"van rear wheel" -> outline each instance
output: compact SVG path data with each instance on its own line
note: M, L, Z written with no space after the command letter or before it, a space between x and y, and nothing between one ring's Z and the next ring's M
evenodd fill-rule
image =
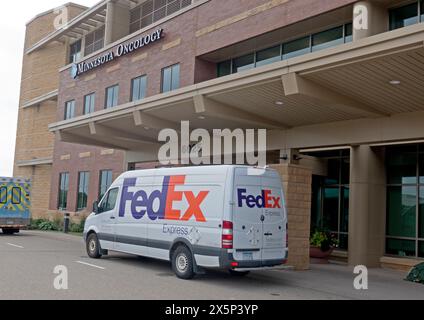
M91 258L95 259L99 259L102 257L100 245L97 235L94 233L92 233L87 239L86 247L88 256Z
M230 275L234 276L235 277L244 277L250 274L250 271L246 271L242 272L241 271L237 271L230 269L229 271Z
M187 247L183 246L179 246L174 252L172 258L172 266L173 270L177 277L181 279L188 280L193 279L195 275L194 268L193 255Z

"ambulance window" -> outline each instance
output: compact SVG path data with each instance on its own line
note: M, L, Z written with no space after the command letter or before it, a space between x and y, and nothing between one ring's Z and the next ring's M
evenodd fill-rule
M21 202L21 188L14 187L13 189L12 187L12 204L20 204Z
M0 190L0 203L3 204L7 203L7 187L1 187Z

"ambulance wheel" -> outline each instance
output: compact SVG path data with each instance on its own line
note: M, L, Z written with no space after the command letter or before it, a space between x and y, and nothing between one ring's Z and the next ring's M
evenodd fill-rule
M229 271L230 275L231 275L235 277L244 277L250 274L250 272L248 271L240 272L242 271L237 271L230 269Z
M87 239L86 247L88 256L91 258L95 259L99 259L102 257L100 245L97 235L95 233L91 233Z
M193 279L195 275L194 269L193 256L189 249L185 246L179 246L174 252L172 258L172 266L173 270L177 277L181 279L188 280Z

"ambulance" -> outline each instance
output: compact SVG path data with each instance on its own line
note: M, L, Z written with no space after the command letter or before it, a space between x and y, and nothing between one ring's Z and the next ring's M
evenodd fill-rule
M9 235L17 233L22 229L26 228L30 223L31 213L30 215L31 199L30 189L31 187L31 181L26 179L0 177L0 229L2 229L3 234L7 234Z
M168 261L172 263L172 268L178 278L191 280L197 273L202 273L207 269L224 269L236 276L243 276L254 270L276 267L286 264L288 256L287 225L287 212L281 178L275 170L237 166L201 166L201 167L167 168L126 172L115 181L101 201L93 204L93 212L86 221L84 235L88 257L98 259L112 251Z

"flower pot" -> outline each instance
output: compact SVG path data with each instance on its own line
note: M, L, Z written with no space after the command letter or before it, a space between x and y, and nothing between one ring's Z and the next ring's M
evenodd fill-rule
M327 251L322 251L320 247L311 246L310 249L310 257L316 259L325 260L322 262L328 262L329 257L330 257L334 250L334 248L331 248Z

